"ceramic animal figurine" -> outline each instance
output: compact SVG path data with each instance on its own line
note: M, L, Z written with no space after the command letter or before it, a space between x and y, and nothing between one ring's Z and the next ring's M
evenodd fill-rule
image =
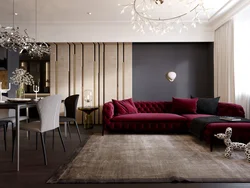
M231 140L232 132L232 128L230 127L228 127L225 132L225 135L224 133L220 133L213 135L219 139L224 140L224 142L227 147L226 147L224 156L227 158L230 158L232 154L233 150L241 150L245 151L246 159L247 157L248 162L250 162L250 142L247 144L236 142L232 142Z

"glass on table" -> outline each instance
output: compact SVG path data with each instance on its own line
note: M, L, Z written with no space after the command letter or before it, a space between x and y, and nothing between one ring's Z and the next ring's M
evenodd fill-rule
M39 91L39 86L35 84L34 86L33 84L33 90L36 94L35 97L35 101L37 101L38 100L37 95L37 94Z

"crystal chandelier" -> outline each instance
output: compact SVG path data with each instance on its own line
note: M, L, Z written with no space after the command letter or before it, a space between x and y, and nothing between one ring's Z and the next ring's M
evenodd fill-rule
M20 34L19 27L15 28L15 17L14 0L13 1L13 25L11 28L10 26L6 27L0 25L0 46L1 46L9 50L10 50L21 53L26 50L30 56L33 57L41 57L45 54L49 54L50 53L50 49L48 45L49 44L43 43L38 44L35 39L29 36L26 29L24 30L24 34ZM37 0L36 1L36 16L35 14L36 19L35 34L37 37Z
M154 33L159 33L164 34L172 30L177 29L180 33L184 30L188 30L188 27L183 20L183 16L184 17L188 15L191 14L192 16L191 26L196 27L197 23L201 24L200 15L205 14L209 18L208 14L207 9L205 9L203 0L175 0L175 4L173 0L134 0L130 4L122 5L118 4L118 6L122 6L121 14L123 14L126 10L130 10L132 15L131 20L134 30L142 32L144 35L145 31L145 28L147 28ZM166 12L166 8L170 9L169 7L173 6L173 4L185 10L177 15L172 16L168 17L163 17L159 16L160 13L162 16L162 11ZM156 14L159 9L158 15ZM166 6L167 3L167 8Z

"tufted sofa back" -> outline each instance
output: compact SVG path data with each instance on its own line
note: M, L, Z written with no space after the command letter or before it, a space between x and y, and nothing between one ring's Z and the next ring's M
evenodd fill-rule
M138 102L134 102L135 105L138 111L138 113L164 113L171 112L172 106L172 102L158 101L160 102L149 102L142 101Z

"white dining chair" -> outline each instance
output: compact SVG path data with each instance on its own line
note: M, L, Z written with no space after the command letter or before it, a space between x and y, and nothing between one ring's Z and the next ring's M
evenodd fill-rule
M58 130L61 141L64 151L65 153L65 148L60 129L59 124L59 119L61 100L61 96L59 95L54 95L45 98L41 100L37 103L37 109L40 119L40 121L35 121L28 123L20 125L20 130L32 131L38 133L40 133L43 152L44 160L45 165L47 165L47 159L45 143L45 138L44 134L49 131L55 130L56 129ZM14 159L14 149L16 134L16 130L14 127L13 132L12 162Z

